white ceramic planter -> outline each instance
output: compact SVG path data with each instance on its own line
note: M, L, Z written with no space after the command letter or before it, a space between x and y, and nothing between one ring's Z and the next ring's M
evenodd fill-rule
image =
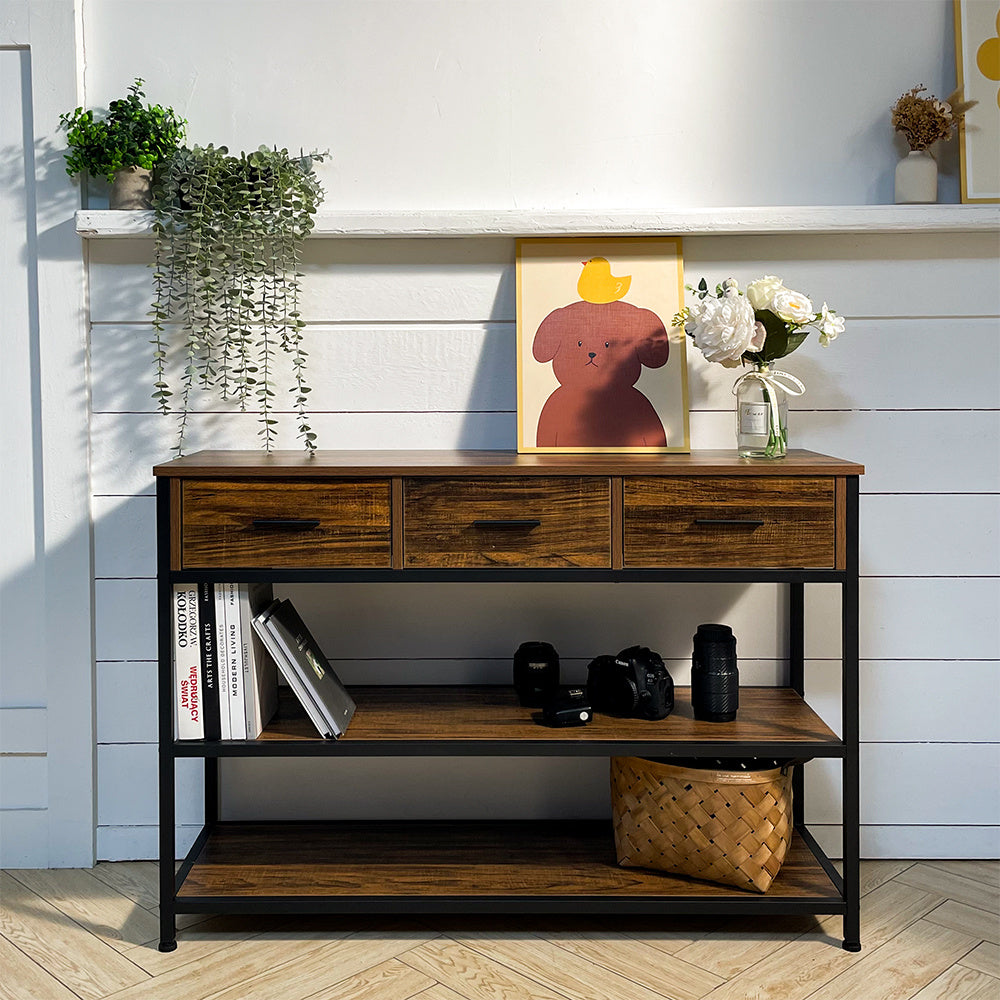
M109 208L113 210L135 210L148 209L152 206L151 195L151 170L138 167L128 167L117 172L110 190Z

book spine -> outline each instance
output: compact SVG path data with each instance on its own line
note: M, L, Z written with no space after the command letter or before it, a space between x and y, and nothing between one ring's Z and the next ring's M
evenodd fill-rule
M216 619L216 641L218 686L221 740L231 739L230 702L228 692L228 680L229 670L227 650L226 617L226 597L224 584L216 584L214 588Z
M175 584L173 588L173 669L175 700L175 736L179 739L204 739L204 727L202 715L202 699L201 666L197 584Z
M243 645L245 694L246 700L247 735L250 740L258 738L277 710L277 693L276 670L273 660L253 626L253 618L268 607L273 599L272 585L267 582L241 586L240 603Z
M243 646L240 607L240 584L228 583L224 585L227 680L226 688L228 697L231 739L243 740L247 739L247 727L244 686Z
M204 728L205 740L221 740L221 729L219 689L220 683L217 652L216 609L214 586L209 583L200 583L198 588L199 624L201 637L200 650Z

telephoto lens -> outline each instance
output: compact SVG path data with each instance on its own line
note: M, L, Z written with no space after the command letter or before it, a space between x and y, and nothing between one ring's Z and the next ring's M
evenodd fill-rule
M716 722L729 722L736 718L739 702L739 680L736 651L736 639L730 627L722 624L701 624L693 638L692 672L691 677L691 698L695 719Z

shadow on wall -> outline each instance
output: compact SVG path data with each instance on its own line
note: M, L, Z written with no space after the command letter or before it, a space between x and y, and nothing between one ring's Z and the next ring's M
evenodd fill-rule
M491 412L483 410L477 405L478 401L495 395L494 389L498 381L514 391L508 397L512 408L492 413L498 424L502 418L508 443L504 447L515 451L517 446L516 416L517 396L516 320L516 293L514 240L506 241L507 255L499 262L502 266L489 319L495 324L489 331L473 375L468 396L468 411L463 422L457 444L458 449L477 449L491 446L482 442L483 417Z

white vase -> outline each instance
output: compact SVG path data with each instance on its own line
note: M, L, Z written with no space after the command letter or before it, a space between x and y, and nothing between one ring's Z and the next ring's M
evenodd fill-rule
M931 204L937 202L937 163L927 150L909 151L908 156L897 164L895 171L895 204Z

